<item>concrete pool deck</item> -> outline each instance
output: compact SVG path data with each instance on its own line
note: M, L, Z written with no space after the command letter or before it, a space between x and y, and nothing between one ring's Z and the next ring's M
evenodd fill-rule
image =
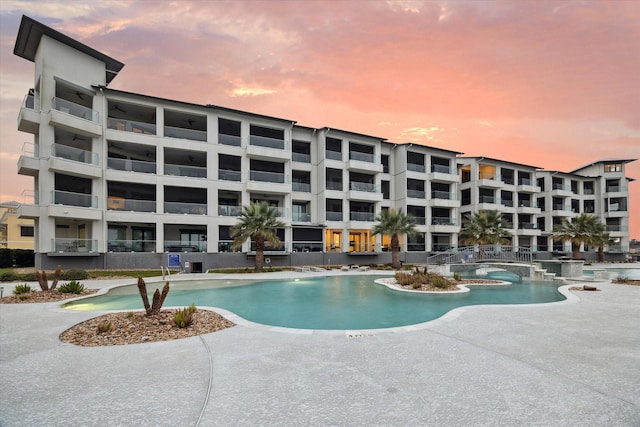
M143 426L180 425L222 426L257 425L299 426L304 425L541 425L640 426L640 287L599 283L600 292L575 292L572 301L524 306L476 306L460 308L416 331L353 334L291 333L240 325L220 332L181 340L123 346L86 348L60 342L57 336L69 327L102 313L60 310L59 304L0 304L0 426L138 425ZM89 287L108 287L123 281L82 281ZM294 273L298 276L323 273Z

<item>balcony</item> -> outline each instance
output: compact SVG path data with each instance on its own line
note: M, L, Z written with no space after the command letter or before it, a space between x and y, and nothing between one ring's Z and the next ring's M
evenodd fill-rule
M300 192L304 192L308 193L311 192L311 184L309 183L297 182L293 182L292 185L292 190L295 191Z
M336 191L343 191L343 186L341 181L330 181L326 183L326 188L327 190Z
M607 252L612 253L624 253L628 252L628 248L627 246L617 245L611 245L607 247Z
M102 128L100 124L98 112L84 106L60 98L54 97L52 101L52 108L49 113L49 124L65 129L71 132L80 134L90 137L98 137L102 135Z
M343 221L343 212L329 211L327 211L326 214L326 221Z
M431 167L431 171L428 175L428 180L438 182L459 183L460 182L460 178L457 174L456 170L444 165L433 164Z
M454 219L447 217L433 217L431 223L433 225L440 225L457 226L457 221Z
M264 251L265 255L272 254L283 254L288 252L288 248L289 244L287 242L281 241L281 245L274 247L270 246L269 244L265 242ZM255 254L256 250L256 243L252 241L250 247L250 253Z
M306 163L311 163L311 155L309 154L299 153L293 152L292 155L292 160L297 162Z
M423 173L427 170L426 169L424 165L425 164L408 163L407 164L407 170L410 171L421 173Z
M40 118L40 110L39 106L35 105L35 96L27 94L24 99L18 116L18 130L24 132L35 134L39 132Z
M460 207L461 203L458 199L457 194L452 192L440 191L431 191L431 198L429 201L429 206L438 207Z
M90 254L98 255L97 252L97 240L89 239L61 238L51 238L51 252L53 253Z
M573 212L568 208L563 205L553 205L551 215L554 216L560 216L569 217L573 216Z
M123 171L144 173L151 174L156 174L156 163L152 162L126 159L115 158L109 157L107 163L108 169Z
M293 242L292 247L292 252L301 252L305 253L312 252L323 252L323 246L322 242Z
M573 194L571 187L563 184L557 183L553 183L552 186L551 191L551 195L554 196L564 196L562 197L572 196Z
M271 160L275 159L282 160L291 160L291 153L286 149L287 145L284 140L260 136L252 135L250 136L249 145L246 149L247 156L256 159Z
M292 217L292 221L297 222L303 222L307 223L311 222L311 214L309 213L297 212L299 213L293 213Z
M157 240L109 240L107 244L107 248L108 252L139 252L150 253L155 252Z
M218 172L218 178L219 180L240 182L241 180L241 173L240 171L230 170L224 170L220 169Z
M372 202L379 201L383 201L383 196L381 192L380 186L372 183L369 183L352 181L349 184L349 194L348 196L350 200L358 200Z
M165 164L164 169L165 175L180 176L186 177L205 178L207 177L207 168L205 167L192 166L169 164Z
M156 201L152 200L129 199L113 196L109 196L107 200L107 210L127 211L132 212L141 212L154 213L156 210Z
M55 143L51 147L51 156L88 164L97 165L99 164L99 158L98 154L90 151L80 149L73 147Z
M167 214L184 214L203 215L207 215L207 203L195 203L173 202L168 201L164 203L164 212Z
M40 169L40 163L38 149L38 145L32 144L34 143L25 142L22 147L21 154L18 160L18 174L22 175L33 176L38 176Z
M373 172L378 173L382 173L383 169L383 166L380 161L380 157L373 154L352 151L349 154L349 159L347 167L350 171L357 171L371 173Z
M238 216L242 213L242 206L237 206L219 205L218 208L218 215L221 216L237 217Z
M523 178L519 179L517 184L516 191L520 192L531 193L540 193L541 189L534 180L526 179Z
M137 133L135 134L152 135L156 135L156 124L123 119L110 117L109 116L107 125L108 129L111 129L119 131Z
M426 218L423 216L415 216L411 214L410 214L414 224L419 225L425 225L426 223Z
M606 225L607 231L615 233L624 232L628 232L628 227L621 225L617 224L613 225Z
M270 148L281 150L286 150L286 144L284 140L275 138L254 135L250 135L249 144L255 146Z
M331 160L343 161L342 160L342 152L329 150L326 150L325 153L325 158Z
M542 235L541 230L538 229L537 223L522 222L518 224L518 230L517 234L522 235Z
M206 142L207 140L207 132L200 130L176 127L168 126L164 126L164 136L167 137L177 138L191 140Z
M218 143L224 145L240 147L241 145L241 136L222 134L218 134Z
M164 252L206 252L207 248L207 242L175 241L164 241Z
M422 252L426 251L426 244L422 243L408 243L407 246L407 251L410 252Z
M499 178L494 175L488 174L484 174L480 173L479 176L478 187L497 188L503 188L504 184Z
M608 186L605 191L607 192L605 193L626 193L628 190L629 189L625 186ZM611 196L611 194L607 194L610 196Z
M81 207L94 208L98 208L98 201L97 197L90 194L70 192L57 190L52 191L52 200L54 204Z
M426 198L426 194L424 190L408 189L407 190L407 197L410 198L414 198L423 200Z
M255 181L272 183L281 184L288 183L288 177L283 173L272 172L260 171L251 170L249 177L250 181Z
M375 219L375 214L371 212L350 212L350 220L352 221L373 222Z

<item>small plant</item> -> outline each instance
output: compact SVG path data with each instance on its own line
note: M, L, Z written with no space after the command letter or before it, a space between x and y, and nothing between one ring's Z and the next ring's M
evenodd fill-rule
M59 292L64 293L81 294L85 289L84 285L74 280L72 281L64 284L59 287L58 290Z
M14 273L9 271L1 273L0 276L0 281L3 282L10 282L14 281L18 279L18 275L17 275Z
M133 312L129 312L126 314L126 318L131 318L135 315L134 314Z
M461 277L458 273L454 273L453 275L453 279L457 281L460 281L461 279Z
M26 300L30 298L30 296L27 292L27 294L19 294L18 297L20 301L22 301Z
M12 292L16 295L18 295L27 294L31 292L31 288L30 285L26 284L22 285L16 285L14 291Z
M180 328L184 328L190 326L193 320L193 315L197 310L193 303L191 306L178 310L174 316L174 321L176 325Z
M162 295L158 289L155 290L152 301L151 305L149 304L147 292L146 288L146 284L142 277L138 277L138 284L137 284L146 312L147 316L156 315L160 313L162 305L164 302L169 292L169 283L168 280L163 288Z
M97 327L97 333L100 334L108 332L111 330L112 324L111 322L102 322L104 323L100 323Z

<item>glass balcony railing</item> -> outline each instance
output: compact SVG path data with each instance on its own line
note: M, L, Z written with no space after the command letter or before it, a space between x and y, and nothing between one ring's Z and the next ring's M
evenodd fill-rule
M237 181L237 182L241 181L241 173L240 171L228 170L219 170L218 173L218 178L219 180L232 181Z
M356 151L352 151L350 152L349 153L349 159L352 160L360 161L370 163L376 163L376 157L374 154L358 152Z
M90 108L83 106L61 98L54 97L52 101L52 105L54 109L64 113L72 115L95 123L99 123L99 113L95 111Z
M351 181L350 184L350 190L354 191L358 191L376 193L380 193L380 186L372 183L360 182L355 181Z
M323 252L323 246L322 242L293 242L292 247L292 252L301 252L305 253L310 252Z
M529 200L521 200L517 203L519 203L519 207L536 208L537 206L536 202Z
M457 225L456 219L452 219L447 217L433 217L432 220L432 225L444 225L453 226Z
M498 203L506 207L513 207L514 205L514 203L512 199L500 199Z
M407 189L407 197L413 198L424 199L425 199L426 195L425 191L421 190L409 189Z
M107 125L109 129L142 134L149 135L156 135L156 124L116 118L109 117Z
M607 225L607 230L610 232L624 232L628 231L628 227L627 226L619 225Z
M523 186L535 186L535 184L532 180L524 178L520 178L519 180L518 178L518 185Z
M433 164L431 167L431 172L434 172L446 174L452 174L451 168L448 166L436 164Z
M330 181L326 183L326 189L329 190L338 191L342 191L342 182Z
M128 199L119 197L109 196L107 200L107 209L110 210L126 211L135 212L156 212L156 201L151 200Z
M426 251L426 245L423 243L408 243L407 246L407 251L412 252L422 252Z
M164 136L167 137L178 138L199 141L207 141L207 133L206 131L191 129L176 127L168 126L164 126Z
M109 169L143 173L147 173L156 174L156 163L154 162L125 159L108 157L107 166Z
M330 159L335 160L342 161L342 152L338 151L327 150L326 149L325 154L326 159Z
M412 215L410 214L414 224L419 225L425 225L426 223L426 218L423 216L418 216Z
M250 135L249 142L250 145L259 146L269 148L278 149L282 150L286 148L286 144L284 140L280 139L254 135Z
M526 230L530 230L537 229L537 223L533 223L523 222L518 224L518 228L521 229Z
M553 183L552 186L552 190L568 191L569 192L571 191L571 187L560 183Z
M219 205L218 208L218 215L221 216L239 216L242 212L242 206Z
M304 192L311 192L311 183L294 182L292 184L292 189L293 191Z
M293 213L292 217L292 221L299 222L311 222L311 214L307 213L303 213L297 212L299 213Z
M375 213L363 212L350 212L350 220L353 221L365 221L370 222L374 221L375 217Z
M165 175L182 176L186 177L207 178L207 167L192 166L169 164L165 164L164 169Z
M164 252L206 252L207 248L207 242L179 241L164 241Z
M260 171L253 171L253 169L250 173L250 181L256 181L274 183L286 183L286 175L283 173L270 172Z
M626 191L626 187L622 186L609 186L607 187L606 188L606 192L622 192Z
M80 149L60 144L53 144L51 147L51 154L53 157L57 157L88 164L97 165L99 164L99 155L90 151Z
M479 179L484 180L496 180L497 178L495 174L489 173L479 173Z
M491 196L480 196L479 198L479 202L482 203L488 203L492 204L496 202L496 201L495 197Z
M431 195L432 199L456 200L457 200L456 194L451 192L441 191L432 191Z
M22 107L28 109L35 110L39 109L39 106L36 106L35 102L36 98L35 99L34 95L27 94L23 100Z
M299 153L293 152L292 155L292 160L297 162L306 163L311 163L311 155L309 154Z
M287 208L281 207L272 207L275 208L277 217L284 218L288 218L289 216L289 211Z
M171 214L183 214L206 215L207 213L207 203L194 203L174 202L168 201L164 203L164 212Z
M218 134L218 140L219 144L227 145L232 146L237 146L237 147L241 146L241 136L222 134Z
M563 205L553 205L552 210L559 211L567 211L570 210Z
M331 211L327 211L326 214L326 220L329 221L342 221L343 219L343 213L341 212Z
M97 197L90 194L61 191L59 190L54 190L52 193L52 199L54 204L73 206L81 207L96 208L98 207L98 201Z
M282 240L280 246L272 246L265 242L264 249L265 252L287 252L288 248L288 243L283 241ZM256 243L252 241L250 247L250 251L255 253L256 249Z
M421 173L426 171L424 164L407 163L407 170Z
M52 252L56 252L61 253L61 252L80 253L90 253L97 252L97 240L89 239L63 238L51 238L51 246Z
M156 244L156 240L109 240L107 248L109 252L155 252Z

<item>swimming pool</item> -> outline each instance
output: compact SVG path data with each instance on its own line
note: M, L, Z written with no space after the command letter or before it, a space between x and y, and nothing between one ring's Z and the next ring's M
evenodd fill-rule
M560 301L565 299L553 283L521 282L506 286L477 286L471 288L471 292L452 294L431 294L398 292L378 284L373 280L389 276L374 276L343 275L280 280L242 281L214 280L173 283L163 307L182 307L191 305L217 307L228 310L247 320L266 325L305 329L336 330L367 329L379 329L417 324L436 319L455 308L464 306L484 304L527 304ZM126 286L112 289L109 293L72 302L65 305L67 309L102 311L143 309L142 302L136 286Z

